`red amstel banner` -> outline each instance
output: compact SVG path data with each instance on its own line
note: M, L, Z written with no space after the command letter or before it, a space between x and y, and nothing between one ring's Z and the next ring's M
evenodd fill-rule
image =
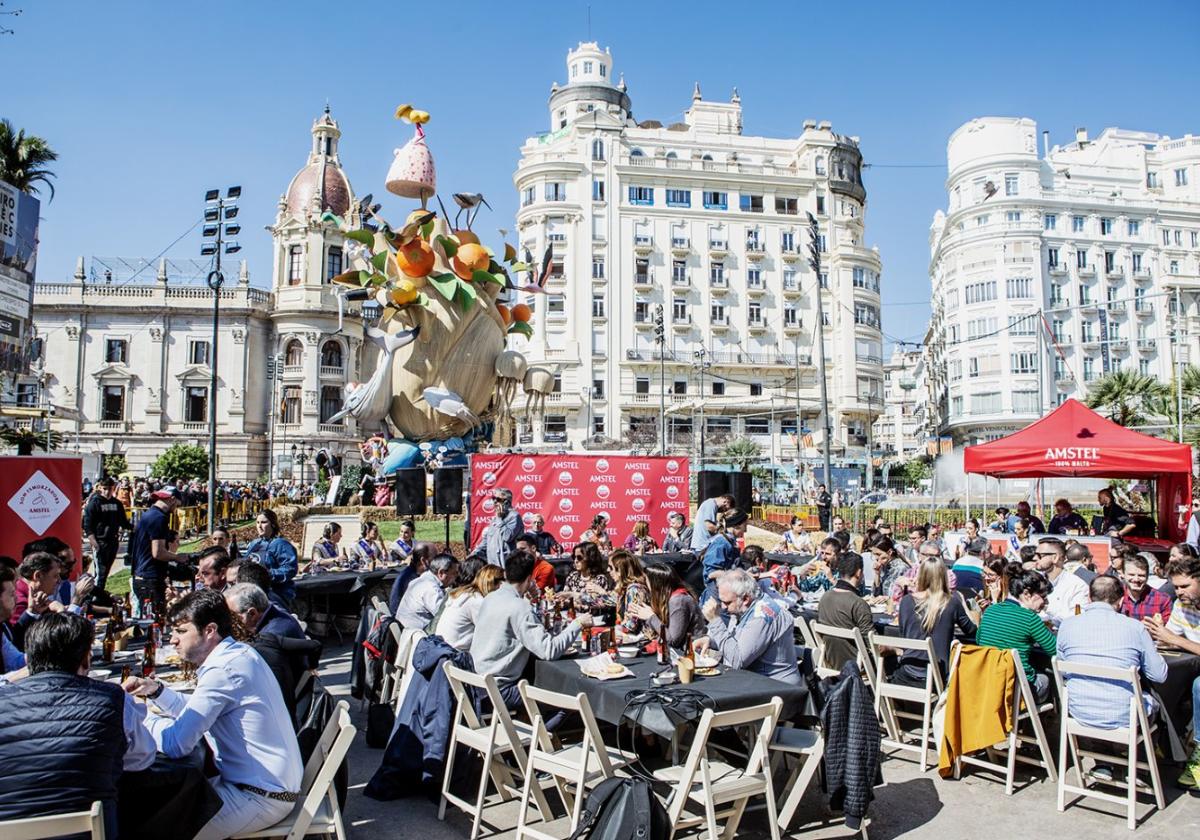
M475 546L493 514L492 492L503 487L513 492L514 506L528 527L533 516L539 513L545 518L545 528L566 548L578 542L598 513L608 516L608 533L613 544L619 547L638 520L649 521L651 536L661 543L669 512L678 511L688 516L689 461L685 458L600 455L564 455L479 454L471 456L471 487L470 492L471 544Z
M0 553L20 560L23 545L37 539L52 536L60 538L74 549L77 562L75 576L80 569L82 545L81 505L82 459L69 457L7 457L0 457Z

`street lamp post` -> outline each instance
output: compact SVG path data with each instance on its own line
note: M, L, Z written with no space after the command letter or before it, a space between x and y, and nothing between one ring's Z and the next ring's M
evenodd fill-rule
M212 533L215 523L216 495L216 436L217 414L217 367L219 332L219 301L224 279L221 269L222 254L238 253L240 246L236 240L226 241L225 236L236 236L240 231L240 224L228 221L236 218L238 212L237 201L241 193L241 186L227 188L225 198L220 197L220 190L208 190L205 195L204 226L202 232L204 241L201 246L201 256L214 256L214 269L209 272L206 281L213 294L213 328L210 358L210 384L208 405L209 423L209 455L207 517L208 532Z
M660 454L666 455L666 426L665 403L665 329L664 306L659 304L656 311L655 326L655 340L659 347L660 375Z
M821 275L821 256L819 227L817 219L809 212L807 216L810 236L809 251L810 257L809 264L814 272L816 283L816 318L819 390L824 429L823 452L825 482L832 488L833 484L831 468L831 425L826 382L826 363L824 341L823 297L820 279Z
M704 417L704 406L705 392L704 392L706 364L705 359L707 351L703 346L694 352L694 357L699 365L700 391L698 402L699 412L699 428L692 431L698 438L699 464L700 469L704 470L705 450Z

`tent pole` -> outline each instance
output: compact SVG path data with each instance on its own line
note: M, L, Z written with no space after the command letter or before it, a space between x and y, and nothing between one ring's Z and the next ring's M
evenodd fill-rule
M966 521L970 520L971 516L970 487L970 473L966 473L966 486L965 501L966 511L963 524L965 529Z

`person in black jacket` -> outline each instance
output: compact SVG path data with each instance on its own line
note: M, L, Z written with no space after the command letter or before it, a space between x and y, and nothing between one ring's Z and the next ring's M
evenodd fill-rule
M127 516L124 505L113 495L114 480L109 476L100 480L85 506L83 513L83 530L92 549L96 568L96 589L103 590L110 570L116 558L122 530L132 531L132 525Z
M857 662L849 661L842 668L840 675L825 681L829 686L821 716L826 745L824 758L826 786L832 810L843 810L847 827L858 831L873 796L873 786L883 783L879 771L881 736L872 693L861 677Z

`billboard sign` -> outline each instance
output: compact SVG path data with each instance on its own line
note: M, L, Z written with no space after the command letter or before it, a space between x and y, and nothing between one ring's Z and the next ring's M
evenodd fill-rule
M20 374L28 373L28 355L27 351L37 250L40 203L37 199L0 180L0 370Z

